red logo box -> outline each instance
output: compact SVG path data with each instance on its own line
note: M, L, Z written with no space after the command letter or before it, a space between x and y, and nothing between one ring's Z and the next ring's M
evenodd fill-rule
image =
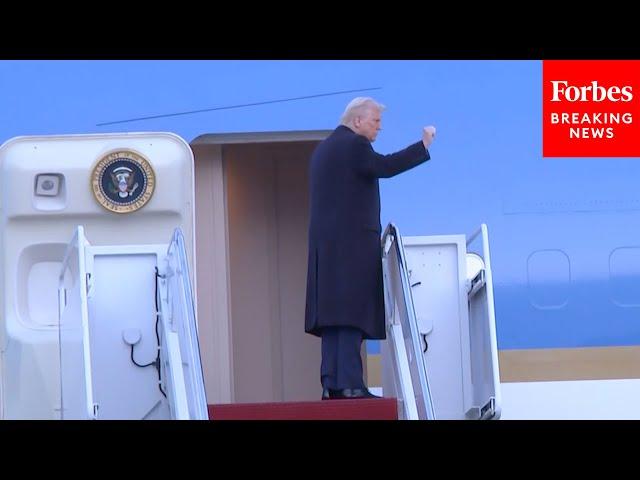
M640 157L640 60L569 60L557 61L543 61L543 157Z

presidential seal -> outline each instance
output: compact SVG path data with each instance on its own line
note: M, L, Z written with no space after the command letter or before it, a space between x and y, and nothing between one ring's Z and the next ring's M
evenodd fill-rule
M155 186L155 175L150 163L141 155L128 149L111 153L101 158L93 169L91 179L91 186L96 200L107 210L117 213L131 213L141 208L149 201L153 194Z

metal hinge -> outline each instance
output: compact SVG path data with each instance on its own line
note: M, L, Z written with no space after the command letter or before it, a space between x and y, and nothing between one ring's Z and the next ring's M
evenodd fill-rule
M86 274L86 294L88 299L91 296L92 292L93 285L92 274L88 272Z
M495 398L491 397L487 403L481 407L476 406L472 407L467 411L466 416L471 419L486 420L493 418L495 415Z
M485 286L486 282L485 270L481 269L475 277L467 284L468 296L470 298L474 296L477 292Z
M489 401L480 409L480 419L482 420L491 419L495 414L495 400L492 396Z

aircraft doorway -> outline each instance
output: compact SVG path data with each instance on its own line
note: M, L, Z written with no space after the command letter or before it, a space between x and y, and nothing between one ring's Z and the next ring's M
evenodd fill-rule
M195 158L197 282L198 322L208 403L234 403L318 400L321 392L319 379L320 340L304 333L308 224L308 163L314 148L330 131L288 132L202 135L191 143Z

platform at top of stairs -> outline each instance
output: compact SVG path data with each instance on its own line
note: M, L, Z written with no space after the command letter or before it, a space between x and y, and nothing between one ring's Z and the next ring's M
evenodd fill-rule
M378 399L357 399L335 400L292 402L219 404L208 406L210 420L398 420L398 401L394 398L380 398Z

